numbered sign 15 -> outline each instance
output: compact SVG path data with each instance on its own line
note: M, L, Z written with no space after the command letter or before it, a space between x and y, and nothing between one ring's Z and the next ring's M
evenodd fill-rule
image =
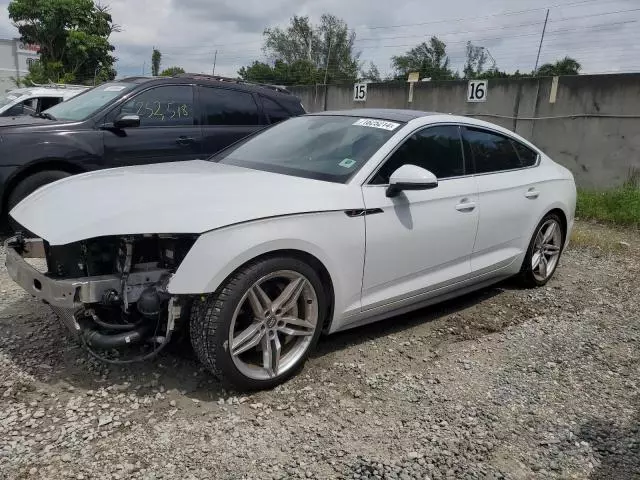
M354 90L353 101L356 102L365 102L367 97L367 84L365 83L354 84Z
M488 80L473 80L468 82L467 102L485 102L487 98L488 88Z

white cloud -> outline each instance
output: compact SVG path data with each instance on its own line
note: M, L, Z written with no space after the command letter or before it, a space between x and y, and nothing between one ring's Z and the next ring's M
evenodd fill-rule
M553 61L566 55L576 57L583 65L585 72L640 69L638 32L640 24L640 11L637 0L552 0L542 3L538 0L451 0L444 2L426 2L422 0L281 0L147 0L109 0L114 20L123 30L112 37L118 59L117 68L120 74L141 74L144 64L148 75L152 47L157 47L163 52L163 67L177 65L194 72L210 72L213 66L214 52L218 51L216 73L233 76L239 67L262 57L262 33L264 28L277 25L284 26L293 15L308 15L316 22L324 12L342 17L357 34L357 47L362 53L361 60L375 62L383 73L390 72L390 56L402 53L432 35L437 35L448 44L447 49L454 67L462 69L465 43L468 39L488 48L501 69L508 71L529 71L533 69L545 14L544 3L562 5L552 8L540 62ZM0 35L10 37L18 34L7 19L6 0L0 3ZM639 11L613 13L635 9Z

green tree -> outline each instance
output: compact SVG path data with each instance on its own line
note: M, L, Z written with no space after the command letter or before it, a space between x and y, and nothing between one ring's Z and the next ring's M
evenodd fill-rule
M288 63L281 60L276 60L272 65L262 62L254 61L252 65L240 68L238 75L243 79L252 82L279 85L296 85L322 83L324 72L316 68L312 63L307 60L298 60Z
M158 76L160 72L161 59L162 55L160 51L155 48L154 47L152 54L151 62L152 68L152 75L154 76Z
M349 29L344 21L332 15L323 14L318 25L313 25L307 17L294 16L286 28L267 28L264 32L264 43L263 50L269 62L254 62L238 71L239 76L244 79L285 85L294 83L303 84L324 83L326 73L326 83L352 83L357 80L359 68L359 54L354 51L355 33Z
M377 82L381 82L382 79L377 66L372 62L369 63L369 68L365 70L362 68L360 75L360 80L364 81Z
M391 60L395 71L394 80L399 80L406 81L409 73L414 72L420 72L420 78L431 78L431 80L448 80L456 78L456 74L449 67L449 59L446 53L446 44L440 40L436 36L432 36L428 42L424 42L418 45L401 56L393 56Z
M471 79L478 78L484 71L484 67L487 61L487 54L485 48L480 46L474 46L469 40L466 45L466 62L463 71L465 79ZM494 64L492 68L496 68Z
M181 67L173 66L165 69L160 72L160 76L164 76L169 77L185 73L185 70Z
M539 67L536 73L537 76L551 76L574 75L578 75L582 67L578 61L570 57L567 56L553 63L546 63Z
M33 83L60 82L80 82L89 83L113 79L116 73L113 67L116 60L112 54L114 47L109 42L109 36L119 28L114 23L107 7L97 5L91 0L11 0L8 6L9 16L19 32L23 42L40 45L40 62L32 67L24 81Z

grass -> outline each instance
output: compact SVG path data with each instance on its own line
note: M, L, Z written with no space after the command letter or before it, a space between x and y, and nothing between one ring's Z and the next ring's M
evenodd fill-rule
M583 219L593 220L627 226L640 227L640 189L634 182L615 189L600 191L580 189L578 192L576 211L576 217Z

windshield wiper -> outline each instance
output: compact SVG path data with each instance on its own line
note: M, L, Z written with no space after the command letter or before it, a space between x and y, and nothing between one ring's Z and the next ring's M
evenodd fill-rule
M38 112L40 113L35 113L31 115L33 117L42 118L54 121L57 120L54 116L49 113L45 112Z

